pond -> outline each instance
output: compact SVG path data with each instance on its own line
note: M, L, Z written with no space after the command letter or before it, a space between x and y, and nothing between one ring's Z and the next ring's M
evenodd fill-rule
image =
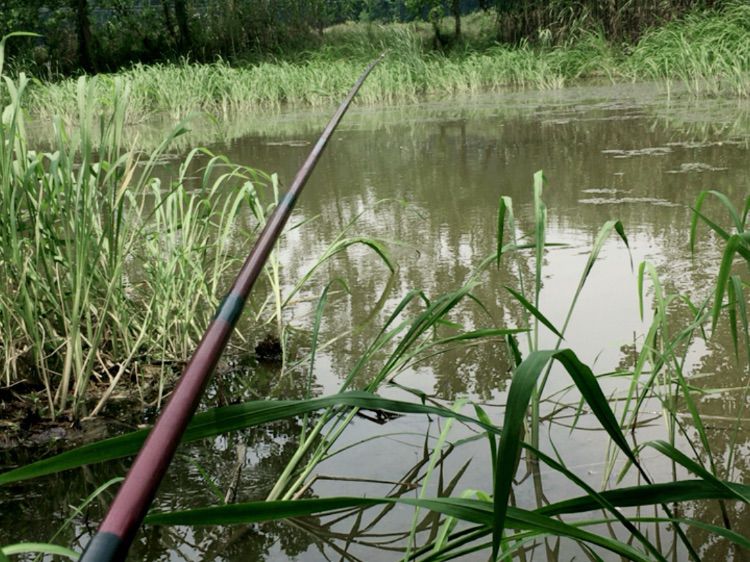
M747 104L733 100L669 100L656 86L635 86L584 87L544 93L508 93L390 108L353 108L336 133L300 201L280 253L286 291L308 270L348 223L361 214L349 233L382 240L399 268L393 277L371 249L356 245L321 268L285 312L293 352L308 350L315 307L326 282L341 277L349 289L333 284L321 326L321 343L339 337L316 355L313 390L318 395L334 393L406 292L418 288L431 298L459 287L496 247L498 197L512 196L519 236L533 236L533 174L544 170L549 242L558 243L545 253L540 309L555 326L561 327L600 227L609 219L622 220L630 249L613 234L605 244L572 316L562 346L572 349L598 374L632 370L652 318L652 288L647 281L644 320L639 316L638 264L653 263L667 292L684 294L697 303L709 297L724 246L704 225L699 227L696 254L689 247L690 209L701 190L719 189L740 207L750 191L750 133ZM265 525L218 528L144 528L131 551L130 560L396 560L408 541L413 509L367 510L362 517L309 519ZM163 510L216 504L233 482L238 502L265 498L296 448L299 425L279 423L181 448L154 505ZM415 498L432 449L446 422L414 415L385 420L357 417L335 446L342 451L320 465L307 495L385 495L402 486ZM736 363L725 315L715 335L690 341L683 368L691 384L707 392L695 395L717 463L724 467L733 454L733 481L748 481L750 452L747 360ZM497 425L501 423L507 391L510 360L504 341L495 341L450 351L407 367L382 394L414 401L403 387L417 389L446 405L460 400L480 402ZM0 543L49 540L87 495L129 466L124 460L8 487L0 495ZM578 411L579 396L562 370L552 370L542 408L540 447L550 455L560 454L569 469L592 486L613 485L624 459L610 460L609 440L590 413ZM287 112L226 125L226 140L209 146L233 161L278 174L283 186L289 183L328 118L327 113ZM474 294L483 305L461 305L449 318L464 329L527 326L525 317L504 286L533 281L533 249L482 275ZM209 390L209 400L232 401L269 396L299 399L307 386L305 370L288 370L242 358L230 361ZM448 439L457 445L443 460L428 484L429 493L492 490L491 465L486 439L468 440L474 430L454 423ZM522 461L514 501L529 507L582 494L560 475ZM78 515L54 541L81 547L93 532L109 497L107 492ZM632 437L637 442L669 438L658 400L648 401ZM581 560L585 553L572 541L549 539L525 554L533 560ZM695 528L687 532L704 560L739 559L740 553ZM674 468L653 449L642 452L655 481L671 480ZM687 504L681 514L722 524L717 503ZM750 535L750 520L739 505L727 504L735 532ZM619 399L627 393L629 377L601 378L605 393ZM658 533L666 551L674 539L671 529L643 523L644 533ZM694 443L698 438L683 402L676 418ZM685 308L675 305L669 315L675 330L690 322ZM419 541L429 537L436 521L420 512ZM539 348L552 348L558 342L551 332L542 329ZM713 204L709 214L728 224L726 213ZM673 559L688 560L686 550L677 544ZM689 454L688 439L678 434L676 444ZM631 469L623 483L639 483ZM460 558L486 560L487 553Z

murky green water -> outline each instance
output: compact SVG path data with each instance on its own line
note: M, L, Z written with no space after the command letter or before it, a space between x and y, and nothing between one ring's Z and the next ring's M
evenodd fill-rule
M324 284L337 276L346 280L351 292L334 291L327 308L321 336L323 342L356 326L363 327L318 354L315 393L333 393L406 291L419 287L432 297L458 287L495 247L498 196L512 196L521 233L532 234L532 174L542 168L547 179L544 197L549 209L548 241L566 244L549 250L545 260L541 310L556 324L561 326L598 229L609 218L624 222L635 266L646 259L656 267L667 289L702 301L716 274L722 245L702 226L697 257L692 256L687 242L692 204L701 189L719 189L739 206L750 191L750 138L746 107L736 101L670 102L649 87L571 89L553 94L513 94L389 109L351 111L339 129L301 199L293 224L318 217L289 233L281 253L288 290L353 218L364 213L350 232L384 240L400 268L389 287L389 272L369 249L356 246L321 269L286 313L285 321L298 330L291 340L297 348L308 346L313 309ZM398 560L413 513L396 508L346 546L354 518L217 529L145 529L132 551L131 560ZM262 499L293 452L298 426L283 423L217 439L211 443L183 448L156 501L158 508L183 508L217 503L203 472L225 491L236 469L238 449L244 462L237 500ZM625 245L612 237L592 271L564 342L599 373L632 368L634 341L639 349L651 315L640 321L636 277ZM390 435L340 453L321 465L310 491L315 495L386 495L424 459L425 432L435 437L441 430L440 421L407 416L379 425L358 417L338 446L342 447L378 434ZM727 330L706 342L696 341L687 353L686 369L696 387L726 390L698 397L716 459L725 462L733 440L737 441L735 481L748 481L750 450L747 395L748 371L733 363ZM112 476L125 473L125 461L1 490L0 543L47 539L89 492ZM505 345L489 344L438 356L404 371L396 381L447 402L463 398L481 401L499 424L508 383ZM231 141L210 146L232 160L278 174L288 184L327 119L327 114L287 114L224 126ZM584 416L577 431L570 432L578 399L561 372L553 371L547 392L560 392L542 410L554 418L544 421L543 448L552 454L551 441L577 475L598 488L604 475L607 441L594 420ZM301 397L306 384L299 372L283 372L251 362L237 364L212 387L211 394L232 400L266 396ZM478 306L461 307L450 319L468 328L491 325L520 326L524 321L502 286L510 280L508 271L490 271L476 291L493 320ZM443 463L444 486L472 459L452 494L468 489L491 490L491 469L484 439L457 448ZM518 486L518 505L534 506L542 493L551 501L579 494L562 478L544 472ZM84 545L102 513L98 499L56 541ZM738 554L704 533L688 531L705 560L731 559ZM657 402L647 406L637 442L667 437ZM687 514L720 523L715 505L688 506ZM671 479L671 467L646 451L655 479ZM735 531L750 534L747 514L730 504ZM563 540L558 560L583 559L579 548ZM620 394L630 381L604 381L605 392ZM515 263L529 281L533 258ZM450 436L454 442L472 433L457 424ZM383 310L372 319L369 313L382 294ZM540 545L534 560L556 558ZM663 544L672 544L672 533L661 528ZM398 388L388 388L384 395L406 397ZM556 344L551 335L542 338L542 346ZM745 418L738 433L734 432L738 415ZM728 218L712 205L713 216ZM674 559L687 559L679 548ZM363 521L376 519L375 509ZM679 420L690 427L688 415Z

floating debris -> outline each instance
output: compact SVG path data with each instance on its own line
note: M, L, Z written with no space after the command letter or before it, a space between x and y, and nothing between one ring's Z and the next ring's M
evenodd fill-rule
M662 156L671 153L672 149L669 147L651 147L647 148L628 150L612 149L602 150L603 154L611 155L615 158L628 158L640 156Z
M726 145L745 145L746 141L731 139L724 139L726 140L706 141L676 141L667 143L667 146L691 149L696 149L716 146L720 147Z
M269 146L277 146L298 147L302 147L310 145L310 141L302 140L287 140L285 141L269 141L264 143L264 145Z
M282 347L279 338L271 334L269 334L255 346L255 350L256 358L260 361L271 363L281 362L282 356Z
M729 169L726 167L716 167L708 164L697 162L692 162L690 163L685 163L681 164L680 168L675 170L669 170L665 173L675 174L684 173L699 173L706 172L725 171Z
M674 207L681 206L676 203L663 199L647 197L634 197L606 198L601 197L597 198L582 199L578 201L580 204L597 205L608 205L631 204L647 204Z
M590 188L581 190L581 193L594 194L607 194L626 193L630 193L630 190L620 190L613 188Z

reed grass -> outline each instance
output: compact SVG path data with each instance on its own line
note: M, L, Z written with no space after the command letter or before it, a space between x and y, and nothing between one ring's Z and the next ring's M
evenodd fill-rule
M91 102L93 83L82 78L76 83L80 128L70 132L58 118L53 121L54 141L49 152L37 152L27 146L22 102L28 80L22 74L16 84L7 82L11 100L0 126L0 213L10 219L2 221L0 321L2 325L3 376L6 386L24 378L43 384L50 416L69 409L76 415L85 413L88 383L115 368L107 393L118 383L136 355L171 361L183 360L208 320L202 310L217 302L217 282L230 261L226 249L229 242L227 222L233 222L239 203L222 209L219 193L238 172L230 174L205 190L188 194L180 181L165 189L150 175L167 148L169 140L145 158L122 145L122 130L129 92L121 81L116 82L111 114L95 118ZM250 195L240 182L234 189L237 199ZM134 261L146 265L136 274L128 264ZM94 129L99 134L95 149L92 136ZM146 204L154 206L150 213L145 210ZM180 135L180 127L171 136Z
M50 145L41 152L29 147L25 104L30 80L22 73L15 82L2 75L4 38L0 45L0 72L6 104L0 125L0 217L0 285L0 375L4 387L23 382L44 388L46 417L54 418L63 413L75 418L99 413L122 382L157 366L158 405L172 366L186 361L205 330L226 287L227 273L236 269L238 245L245 246L265 223L266 214L279 199L278 178L232 163L203 149L192 150L185 158L175 179L166 184L153 172L168 157L171 142L185 132L184 123L177 126L151 153L145 153L124 144L123 131L131 102L131 87L118 77L111 82L112 93L105 111L94 102L100 81L83 77L75 82L76 126L54 117ZM279 337L286 330L282 312L303 283L282 293L278 261L275 252L265 273L272 295L255 310L255 322L262 327L274 320ZM375 250L388 267L393 267L381 242L349 233L336 239L303 279L308 280L320 264L352 246L363 244ZM201 158L199 186L189 188L188 171ZM98 388L98 393L89 393L91 384Z
M267 62L248 67L233 67L226 63L138 66L118 74L132 86L133 97L128 116L129 122L142 121L167 112L172 118L181 119L195 111L204 111L223 117L249 110L277 108L283 105L326 106L339 97L362 67L358 60L324 60L316 58L302 63ZM498 47L492 51L471 54L460 59L438 56L391 57L379 67L358 96L359 103L372 104L418 101L423 95L446 97L461 94L470 94L510 87L561 87L567 77L556 70L550 61L537 57L530 48L510 49ZM67 121L74 122L77 116L69 100L75 86L70 81L40 86L32 91L28 108L39 120L51 119L53 115L64 115ZM96 108L105 109L112 94L111 81L105 78L97 81Z

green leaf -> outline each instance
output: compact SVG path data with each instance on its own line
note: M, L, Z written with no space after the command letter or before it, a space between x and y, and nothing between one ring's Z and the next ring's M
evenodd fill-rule
M695 243L698 217L725 240L729 238L730 234L705 216L701 212L705 199L709 195L716 197L728 211L734 225L738 232L742 232L745 228L745 223L750 203L750 197L747 201L741 218L737 210L725 194L714 190L706 190L699 193L694 204L690 232L690 242L691 252L694 252Z
M694 519L681 518L676 521L689 525L706 530L712 533L725 538L750 552L750 539L731 530L720 526L714 525Z
M11 555L31 553L50 554L64 557L73 560L78 560L79 554L67 548L57 545L42 543L20 543L0 548L5 557Z
M542 198L543 188L545 178L541 170L534 173L534 185L533 190L535 230L534 248L535 250L535 282L534 286L535 294L535 306L539 307L539 296L541 291L543 262L546 234L547 210Z
M15 31L17 32L12 32L4 36L0 40L0 76L3 72L4 61L5 45L8 39L14 37L40 37L42 36L36 33L20 31Z
M735 254L746 244L750 241L750 232L732 235L727 242L722 258L716 283L714 304L712 310L712 331L715 330L721 310L723 300L723 296L726 291Z
M630 249L628 240L625 234L623 224L619 221L615 221L609 220L602 226L597 234L586 264L576 294L576 298L581 291L608 237L612 230L614 229L625 244L628 250L632 267L632 255L630 255Z
M217 525L242 524L322 514L347 508L372 506L380 504L395 503L423 508L468 522L491 526L493 522L491 504L483 501L459 498L437 498L429 499L335 497L328 498L287 501L257 502L205 508L179 512L152 514L145 519L146 524L175 525ZM509 524L514 528L529 530L557 536L563 536L599 546L632 560L647 562L647 558L629 545L598 535L538 513L510 507L508 511Z
M498 268L499 267L504 245L503 243L506 218L506 213L510 220L511 229L513 224L513 214L512 199L507 196L501 196L500 199L498 211L497 232L497 255L496 260Z
M551 331L561 339L564 339L563 335L555 327L546 317L541 311L540 311L521 294L508 286L504 288L513 295L519 302L522 306L540 321Z
M750 494L750 485L728 482L723 482L724 486L718 487L714 484L703 480L684 480L671 482L628 487L600 492L601 496L616 507L631 507L713 499L734 499L738 494L745 495ZM581 513L601 509L601 504L590 496L586 495L560 501L540 508L538 512L552 517L567 514Z
M494 485L495 522L493 528L493 556L497 554L505 524L505 512L519 455L526 411L537 380L545 366L551 358L557 359L565 368L589 406L612 440L626 455L638 467L636 456L627 443L605 396L591 370L579 360L571 350L533 352L521 363L513 377L508 395L502 434L498 450L497 467Z
M497 460L497 441L496 436L491 433L485 433L488 439L490 450L490 456L492 464L492 474L495 474L497 466L496 464ZM484 409L478 404L474 404L475 413L477 414L477 419L488 425L492 425L491 419Z
M531 396L542 370L554 354L554 351L532 351L515 371L508 394L502 433L497 455L493 494L494 498L493 545L493 559L497 556L504 529L506 525L506 516L512 483L518 464L525 418Z
M596 378L590 368L581 362L571 350L561 350L555 354L555 358L564 366L578 388L586 402L600 423L614 443L621 449L630 460L637 464L635 454L629 446L611 409L608 401L601 389Z
M750 494L742 490L728 485L714 476L702 466L691 459L668 442L661 440L656 440L645 443L644 445L655 449L681 465L694 474L700 477L706 482L714 486L718 489L725 491L732 495L734 499L742 501L746 503L750 503Z
M183 444L217 435L297 416L334 406L343 406L385 410L402 413L429 414L452 418L467 423L478 425L486 430L499 435L501 430L493 426L488 426L468 416L438 407L385 399L369 392L354 391L308 400L262 400L213 409L197 414L190 423L182 439ZM90 464L108 461L137 454L150 429L144 429L135 432L89 444L0 474L0 485L38 477Z

